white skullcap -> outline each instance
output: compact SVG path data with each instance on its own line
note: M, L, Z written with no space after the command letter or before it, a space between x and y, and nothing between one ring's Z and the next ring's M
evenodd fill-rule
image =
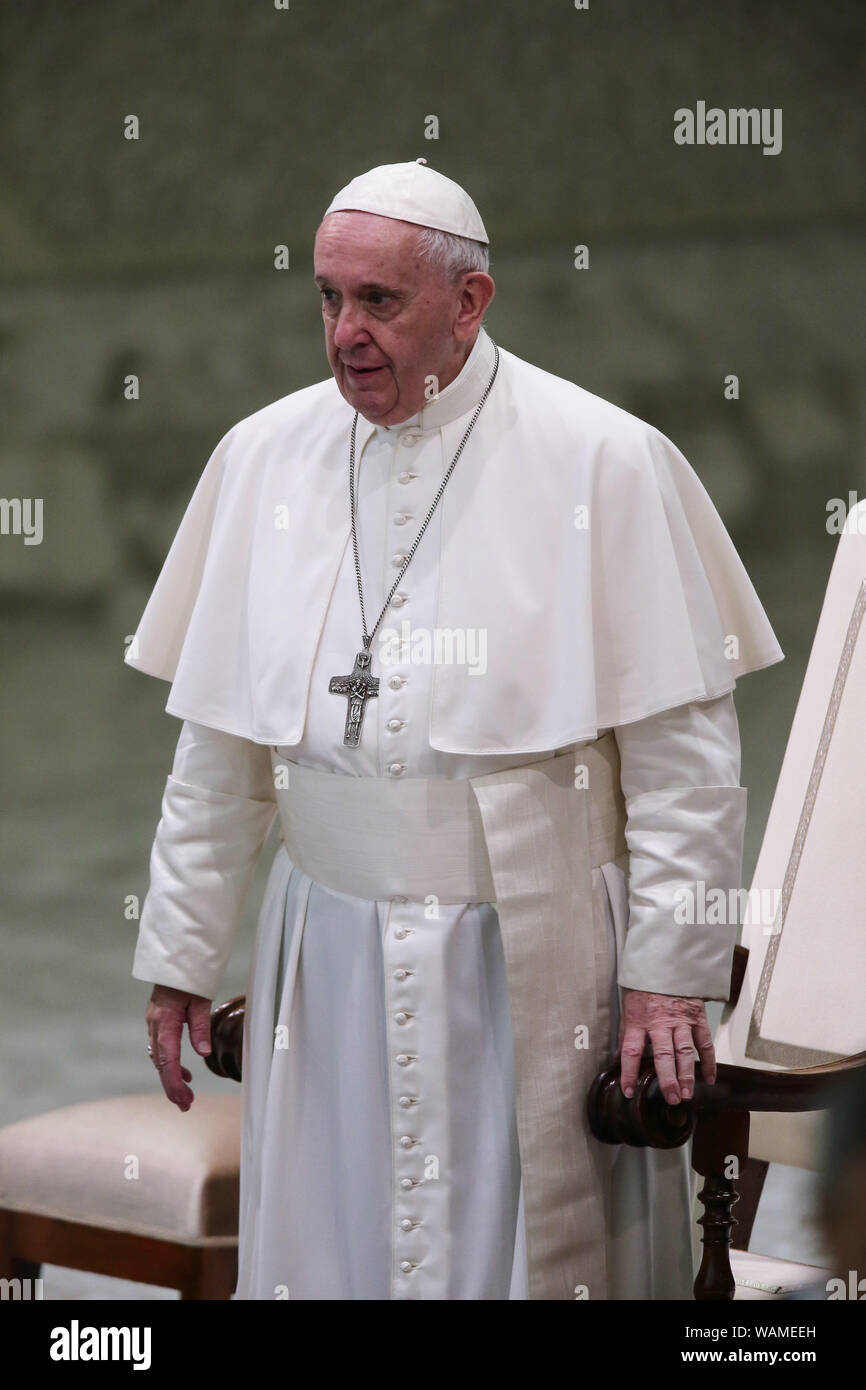
M422 163L417 161L379 166L355 178L336 194L325 213L347 210L363 211L440 230L489 244L487 233L474 202L460 185Z

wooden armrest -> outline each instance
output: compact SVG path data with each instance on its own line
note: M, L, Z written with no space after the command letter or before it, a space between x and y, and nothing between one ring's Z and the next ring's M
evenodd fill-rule
M241 995L215 1006L211 1012L211 1052L205 1059L207 1067L213 1074L240 1082L242 1078L242 1062L245 1009L245 996Z
M625 1143L639 1147L667 1148L680 1146L691 1137L698 1116L747 1111L794 1113L819 1110L829 1106L837 1082L844 1076L866 1067L866 1052L811 1068L787 1071L773 1071L722 1063L718 1064L716 1081L711 1086L702 1080L700 1062L695 1063L695 1087L693 1099L672 1107L667 1104L658 1086L651 1057L643 1059L633 1097L627 1100L619 1086L620 1064L618 1060L597 1076L591 1085L587 1103L590 1127L596 1139L609 1144Z

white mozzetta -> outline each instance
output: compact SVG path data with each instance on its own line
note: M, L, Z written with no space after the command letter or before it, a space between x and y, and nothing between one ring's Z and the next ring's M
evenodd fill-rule
M426 533L405 579L412 585L422 553L438 555L438 589L427 627L485 635L487 668L482 676L468 662L441 662L433 666L428 738L432 749L457 754L531 754L595 737L598 731L734 689L736 677L778 661L783 655L755 591L711 500L684 456L658 430L580 388L501 350L499 376L435 513L438 537ZM299 748L307 723L313 663L350 535L347 475L351 411L331 379L288 396L236 425L218 445L204 470L125 659L139 669L172 682L166 709L175 715L259 742ZM396 495L386 524L393 551L410 544L425 514L415 500L420 490L431 498L460 441L490 373L493 345L483 328L459 378L419 413L419 443L400 460L424 463L422 488L400 487L412 518L400 528ZM355 622L331 675L350 671L361 633ZM357 449L362 452L378 428L359 418ZM356 593L348 617L359 618Z

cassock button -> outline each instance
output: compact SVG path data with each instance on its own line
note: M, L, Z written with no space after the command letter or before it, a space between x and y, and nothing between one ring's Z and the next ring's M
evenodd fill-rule
M413 1146L415 1142L412 1136L406 1135L402 1135L399 1140L400 1147L407 1149Z
M401 1011L395 1014L395 1020L398 1025L405 1025L410 1020L410 1015Z
M400 1226L403 1231L409 1231L413 1229L415 1223L410 1218L405 1218L400 1221Z
M396 732L402 729L406 722L398 718L393 718L387 721L387 728L391 731Z
M396 939L403 940L408 936L408 929L404 927L397 927L394 933Z
M404 1067L409 1065L410 1061L410 1057L405 1054L401 1054L396 1057L396 1061L399 1066Z
M405 553L401 552L398 552L392 556L391 563L395 568L401 568L406 561L407 557Z
M406 1260L401 1262L400 1268L403 1273L407 1274L413 1270L414 1266L411 1261Z
M400 1185L402 1189L406 1190L410 1189L415 1185L413 1180L410 1178L404 1178L400 1180Z
M396 608L402 607L407 601L406 595L397 592L394 596L391 602L392 606Z
M395 690L400 689L405 683L405 678L398 675L394 675L388 679L389 687Z
M407 484L417 475L408 470L403 470L398 476L398 481L402 484Z
M408 971L402 968L398 968L393 972L395 980L402 981L408 977Z
M413 1098L406 1096L399 1096L398 1104L403 1108L406 1109L410 1108L413 1103Z
M393 763L389 765L388 771L390 776L400 776L405 770L405 765L401 763Z
M404 525L410 518L404 513L399 512L394 514L393 521L395 525Z
M407 431L402 434L400 440L401 446L409 448L415 446L418 441L419 436L411 433Z
M404 895L397 894L399 895L393 895L391 901L396 904L405 904L408 902L408 898Z

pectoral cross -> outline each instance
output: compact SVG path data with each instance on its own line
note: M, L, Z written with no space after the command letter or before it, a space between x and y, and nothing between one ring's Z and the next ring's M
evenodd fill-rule
M329 691L348 696L348 705L343 744L357 748L367 699L378 696L379 686L379 678L372 676L369 671L371 656L370 652L365 650L356 654L353 671L347 675L332 677L329 683Z

